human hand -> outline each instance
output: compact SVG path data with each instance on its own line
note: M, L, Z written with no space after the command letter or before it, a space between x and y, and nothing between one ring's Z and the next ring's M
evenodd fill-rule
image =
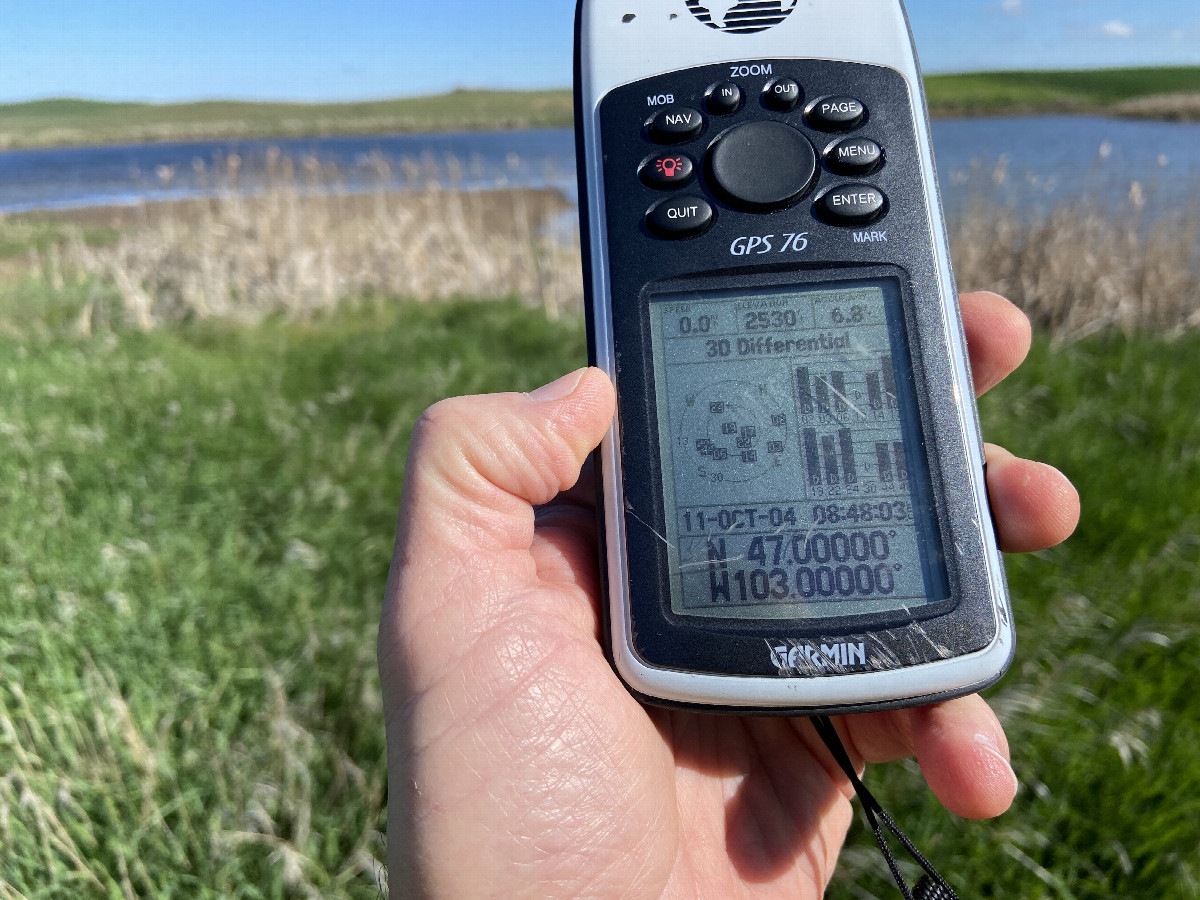
M577 371L532 393L454 398L431 407L416 425L408 460L396 547L378 640L389 755L389 878L392 896L473 897L820 897L832 873L851 819L850 788L806 718L720 716L643 707L626 691L607 663L600 643L594 499L580 469L612 419L615 400L607 377L594 369ZM855 764L916 756L929 786L950 811L973 819L997 815L1008 807L1017 789L1002 728L982 698L973 696L927 707L840 717L837 727ZM1002 549L1020 552L1049 546L1068 537L1078 518L1078 496L1058 471L988 446L988 487ZM1017 309L995 294L967 294L961 299L976 388L980 394L1010 373L1029 351L1029 323Z

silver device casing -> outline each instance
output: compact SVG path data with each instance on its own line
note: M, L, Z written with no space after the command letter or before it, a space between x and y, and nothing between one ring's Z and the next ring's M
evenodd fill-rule
M713 708L772 711L848 710L907 705L950 697L991 683L1006 669L1015 648L1011 614L986 494L983 448L940 203L922 81L906 15L901 0L797 0L789 15L774 27L752 34L732 34L706 26L693 15L683 0L580 0L577 15L577 87L585 177L581 178L591 229L582 237L589 249L595 364L616 381L617 371L613 331L599 107L610 90L647 78L714 63L787 58L856 62L889 68L903 75L911 99L925 198L929 208L945 342L950 349L955 406L972 473L969 502L974 511L972 524L981 531L988 581L1000 586L994 598L995 639L978 652L894 670L800 678L731 676L671 670L648 665L635 651L632 636L624 511L626 507L621 468L619 418L613 421L600 449L604 512L609 639L614 666L629 688L651 700Z

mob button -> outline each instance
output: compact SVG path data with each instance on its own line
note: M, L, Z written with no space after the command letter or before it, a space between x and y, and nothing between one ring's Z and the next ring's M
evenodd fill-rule
M708 228L714 220L713 208L704 199L697 197L672 197L658 203L646 213L646 224L650 231L657 236L668 239L677 239L699 234Z
M880 190L870 185L859 183L852 183L836 187L822 195L816 202L816 210L821 219L830 224L841 226L850 226L867 224L876 220L885 214L887 205L886 197Z

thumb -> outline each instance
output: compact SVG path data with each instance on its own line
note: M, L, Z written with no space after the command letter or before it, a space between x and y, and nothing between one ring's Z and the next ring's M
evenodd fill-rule
M408 557L449 552L529 549L533 535L533 506L545 503L575 484L586 456L596 447L611 421L615 402L611 385L600 369L579 369L528 394L513 393L450 398L428 408L415 425L406 468L397 549Z
M433 753L420 751L453 729L460 715L469 718L495 707L513 679L503 675L527 658L548 658L527 650L531 644L555 640L545 617L524 627L517 619L528 614L539 594L533 553L534 508L575 484L587 454L597 445L612 419L616 399L610 382L599 369L580 369L527 395L514 393L453 398L430 407L415 424L406 467L397 537L378 634L378 659L388 743L389 819L396 838L388 840L391 879L424 895L421 885L429 850L420 840L419 816L429 820L424 829L440 836L462 834L438 825L437 809L448 797L462 797L464 777L478 789L477 797L490 797L488 778L502 752L486 759L480 748L509 746L493 727L485 740L466 727L459 743L448 737ZM418 784L432 784L433 804L423 804Z
M456 642L468 641L504 614L501 606L537 582L537 567L529 551L534 539L534 508L574 485L587 454L596 447L612 419L616 402L611 382L598 368L579 369L529 394L514 393L450 398L428 408L415 425L406 467L396 545L385 598L380 635L381 651L398 648L415 623L441 632Z

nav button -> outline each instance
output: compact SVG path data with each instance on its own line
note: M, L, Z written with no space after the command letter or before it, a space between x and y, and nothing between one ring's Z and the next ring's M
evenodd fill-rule
M685 142L697 137L703 129L704 121L701 113L694 109L681 106L672 106L664 109L651 118L647 125L650 138L658 144L671 144Z
M646 214L646 224L650 231L657 236L668 239L677 239L696 235L706 230L714 222L714 213L712 207L702 197L670 197L653 206Z

